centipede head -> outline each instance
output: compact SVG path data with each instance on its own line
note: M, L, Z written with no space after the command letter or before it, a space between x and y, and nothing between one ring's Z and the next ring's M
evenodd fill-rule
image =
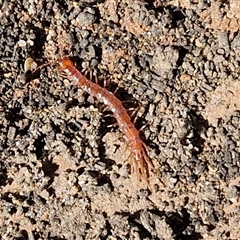
M68 58L66 57L61 59L58 61L58 62L60 70L64 71L65 70L69 68L71 66L73 66L73 62Z

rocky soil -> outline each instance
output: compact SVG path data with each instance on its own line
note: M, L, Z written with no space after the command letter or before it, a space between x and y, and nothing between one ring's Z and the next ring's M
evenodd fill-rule
M0 4L0 94L0 239L32 240L39 239L108 239L158 239L162 240L239 239L240 205L240 77L239 65L240 59L240 4L238 0L217 1L195 0L88 0L70 1L52 0L26 1L2 0ZM157 171L150 174L148 187L145 181L138 183L136 176L131 175L129 158L131 151L109 110L94 98L75 86L59 71L57 61L65 56L71 57L78 69L102 86L115 93L135 120L136 127L141 130L141 137L148 147L149 153Z

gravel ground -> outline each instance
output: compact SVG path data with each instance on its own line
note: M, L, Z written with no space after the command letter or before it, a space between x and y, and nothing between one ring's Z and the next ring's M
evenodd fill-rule
M240 173L240 102L239 62L240 58L240 4L239 0L217 1L196 0L148 1L115 0L55 1L26 1L2 0L0 15L1 50L0 65L0 187L0 231L1 239L146 239L239 239ZM64 56L72 56L78 67L90 77L112 91L125 103L130 113L132 107L138 110L136 128L144 127L141 133L158 172L150 175L151 192L144 182L138 183L130 174L129 149L113 118L100 102L71 84L57 69L56 61Z

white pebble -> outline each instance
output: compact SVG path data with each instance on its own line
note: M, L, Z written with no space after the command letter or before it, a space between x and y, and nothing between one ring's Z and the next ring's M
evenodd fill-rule
M19 40L18 43L19 46L22 47L26 47L27 43L26 45L26 41L22 40Z

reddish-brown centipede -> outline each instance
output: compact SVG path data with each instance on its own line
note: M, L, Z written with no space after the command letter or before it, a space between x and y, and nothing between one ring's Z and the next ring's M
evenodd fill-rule
M64 72L67 76L73 83L73 84L78 86L95 98L100 102L104 103L112 111L113 115L116 119L120 129L123 133L128 144L131 152L130 161L131 169L131 173L136 172L138 181L145 179L148 183L149 173L149 166L154 170L154 166L151 159L148 157L147 152L146 146L141 139L139 135L139 131L137 130L132 122L130 117L122 103L115 95L104 88L86 78L80 71L76 69L72 61L68 58L64 58L59 60L60 70Z

